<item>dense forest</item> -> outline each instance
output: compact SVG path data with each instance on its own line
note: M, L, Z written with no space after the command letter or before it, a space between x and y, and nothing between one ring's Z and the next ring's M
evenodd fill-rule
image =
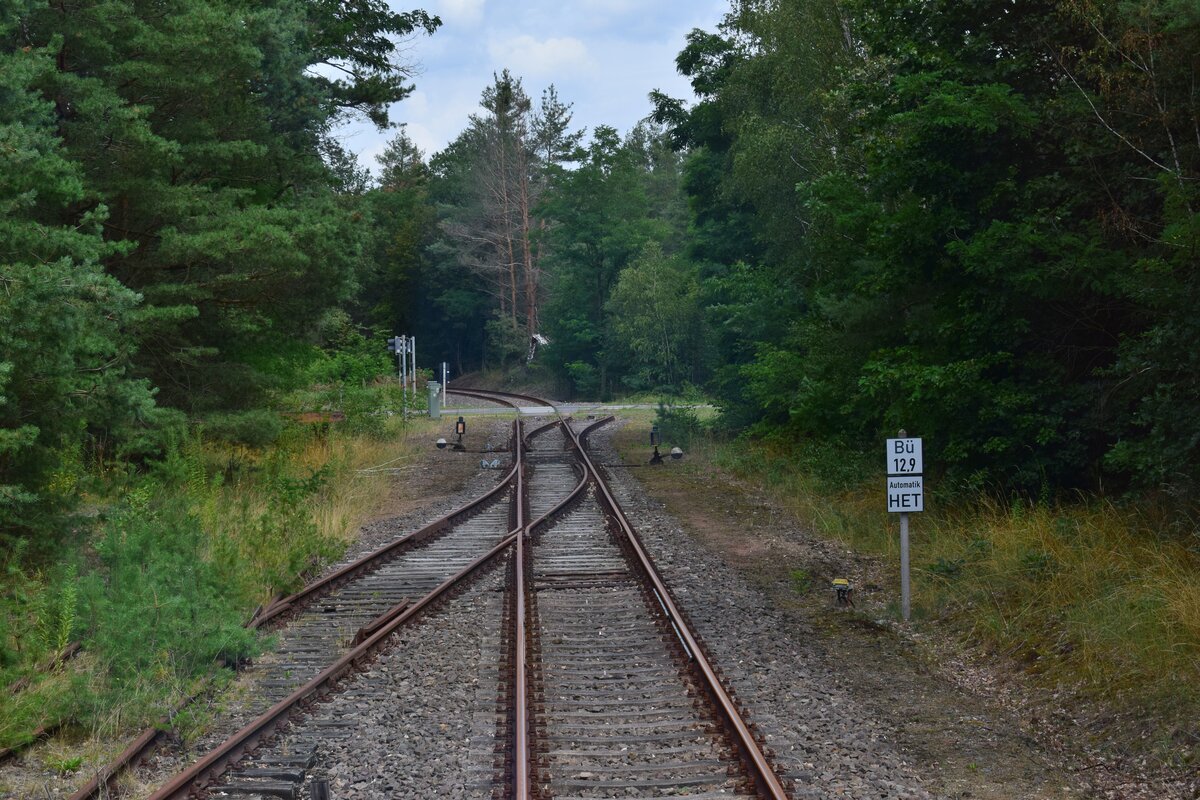
M699 389L718 400L724 427L803 440L840 452L862 450L900 426L925 435L951 490L1051 493L1078 488L1112 494L1149 489L1186 501L1193 497L1200 456L1193 337L1198 235L1200 8L1189 2L1100 3L760 2L739 2L716 32L693 31L676 62L700 98L693 105L655 92L648 122L623 136L601 126L572 153L561 102L551 93L535 113L518 80L504 74L484 93L481 114L450 148L433 159L432 197L439 210L442 270L467 267L487 278L487 295L478 297L494 359L516 358L530 334L540 331L552 341L539 358L569 393L605 397L625 392Z
M70 499L65 476L109 461L153 458L173 429L211 413L259 408L318 354L394 330L421 332L430 360L450 360L457 371L523 363L534 332L549 338L532 363L575 397L696 390L717 398L725 425L859 449L899 426L923 433L954 486L1039 490L1152 488L1190 499L1200 463L1200 388L1195 361L1200 135L1196 72L1200 67L1200 8L1187 0L1123 3L740 2L716 32L693 31L677 60L700 100L692 104L654 92L645 122L631 131L573 129L571 105L548 86L535 104L519 77L504 72L482 87L479 111L447 149L426 158L400 130L372 177L330 136L334 124L354 113L386 127L388 107L412 88L395 56L397 37L433 32L440 21L422 12L391 13L382 2L29 3L7 3L3 25L3 361L0 367L0 529L12 536L50 526Z
M326 505L359 506L372 460L387 463L397 399L385 339L400 332L419 336L421 368L448 361L454 374L497 369L573 398L711 398L716 432L778 447L831 477L868 478L882 439L902 427L922 437L935 491L947 500L1109 498L1165 508L1192 554L1200 459L1200 6L1193 0L737 0L716 30L691 32L676 59L696 94L690 101L652 91L633 130L577 127L570 100L507 71L480 77L478 110L444 150L424 154L388 114L412 91L417 66L403 61L405 40L436 33L442 21L425 11L394 12L384 0L2 0L0 10L0 568L0 674L9 682L76 637L101 656L88 691L141 696L129 673L187 695L196 676L253 652L244 612L304 579L335 553L353 513L329 521ZM52 684L0 726L0 746L21 740L46 719L96 720L104 704ZM394 132L378 164L361 165L333 133L351 118ZM291 423L282 413L345 411L345 441ZM971 566L956 550L930 568L951 578ZM1023 550L1012 557L1040 576L1049 556Z

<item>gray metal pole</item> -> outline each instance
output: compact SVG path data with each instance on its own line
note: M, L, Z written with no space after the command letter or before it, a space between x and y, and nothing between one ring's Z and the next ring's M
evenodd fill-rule
M407 417L407 387L408 383L407 372L407 336L403 335L399 337L401 346L397 349L400 354L401 368L401 386L402 416Z
M417 373L415 355L415 336L410 337L411 347L411 377L414 402L417 396Z
M901 512L900 517L900 529L902 610L903 619L907 622L910 617L910 603L911 597L909 551L909 514Z
M444 407L446 404L446 396L447 388L446 390L447 367L447 362L442 361L442 403Z

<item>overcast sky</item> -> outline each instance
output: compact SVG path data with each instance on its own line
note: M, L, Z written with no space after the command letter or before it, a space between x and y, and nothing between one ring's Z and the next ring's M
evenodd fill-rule
M573 103L575 128L609 124L624 133L652 111L646 95L655 88L675 97L692 98L688 82L675 72L674 59L685 43L685 35L694 28L713 30L730 6L729 0L428 0L403 3L392 0L392 7L404 11L418 6L441 17L443 25L433 36L416 38L406 45L408 59L420 66L414 94L391 109L392 121L405 123L410 137L428 156L442 149L465 128L468 116L477 111L481 92L492 82L492 75L506 67L522 79L527 93L537 102L544 88L553 82L562 101ZM345 147L358 155L361 164L375 170L375 158L395 132L379 132L367 122L355 122L337 131Z

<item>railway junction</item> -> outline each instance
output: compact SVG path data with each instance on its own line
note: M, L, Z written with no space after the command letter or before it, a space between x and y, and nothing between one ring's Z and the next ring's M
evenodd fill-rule
M486 459L460 502L407 529L382 531L324 577L261 610L251 624L274 637L274 649L243 673L237 698L223 701L205 738L184 744L163 728L149 730L70 798L368 799L373 798L773 798L1089 797L1051 748L962 688L940 687L932 665L919 665L885 628L847 639L841 652L824 649L820 619L796 627L797 612L746 580L737 549L724 557L687 534L660 504L647 500L610 439L619 422L599 408L576 408L574 417L541 398L455 388L464 416L490 434ZM745 512L717 498L731 517L712 526L741 529L743 550L779 535L778 524L753 520L766 506ZM843 620L847 597L832 592L824 617ZM839 555L831 545L817 556L838 569Z

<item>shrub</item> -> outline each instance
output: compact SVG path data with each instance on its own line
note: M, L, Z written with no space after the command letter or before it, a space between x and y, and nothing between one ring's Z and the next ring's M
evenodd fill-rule
M254 410L240 412L208 415L204 421L204 432L212 438L232 443L245 445L251 447L264 447L275 442L283 431L284 423L280 415L268 410Z
M108 519L95 549L102 568L82 581L88 621L85 646L102 657L114 687L121 687L136 674L157 673L185 680L210 670L215 661L232 663L253 653L256 639L243 625L238 595L222 577L221 570L206 557L207 542L198 520L176 501L155 509L147 502L149 493L136 493Z
M669 406L664 402L660 401L657 409L655 422L659 429L662 443L674 446L689 447L697 436L703 432L703 426L694 409L683 407Z

